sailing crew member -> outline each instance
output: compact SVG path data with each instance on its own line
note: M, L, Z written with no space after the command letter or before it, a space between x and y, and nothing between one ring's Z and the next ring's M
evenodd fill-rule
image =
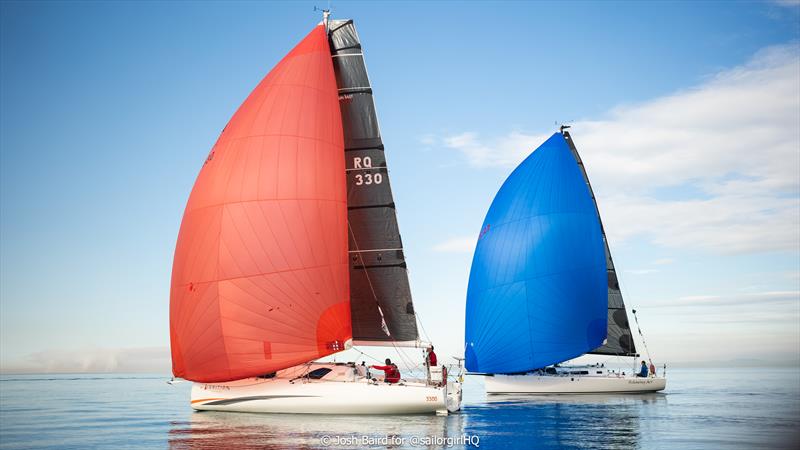
M651 359L649 367L650 375L654 377L656 376L656 368L652 361Z
M362 377L366 377L367 375L367 369L365 365L365 361L362 361L360 365L355 367L357 371L358 376Z
M384 366L374 365L369 367L384 371L385 374L384 381L391 384L396 383L400 380L400 373L398 367L387 358Z
M426 362L427 362L429 367L437 366L437 357L434 351L434 348L432 344L427 353Z
M641 363L641 368L639 374L638 372L637 377L647 377L648 375L648 368L646 363L643 359Z

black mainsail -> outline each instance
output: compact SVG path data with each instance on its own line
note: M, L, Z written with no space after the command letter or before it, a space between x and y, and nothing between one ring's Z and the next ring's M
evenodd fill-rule
M403 250L376 111L359 38L352 20L330 20L328 24L331 53L337 82L344 135L348 200L351 314L354 345L414 344L419 339Z
M580 156L568 131L561 130L568 144L586 182L600 221L606 256L608 285L608 314L607 339L604 345L593 350L591 354L626 356L637 356L636 350L631 331L613 260L604 228L595 196Z

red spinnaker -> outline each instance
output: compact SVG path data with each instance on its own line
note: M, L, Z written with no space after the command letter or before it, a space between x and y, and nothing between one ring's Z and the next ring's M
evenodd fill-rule
M173 264L170 310L171 350L174 376L201 382L231 381L283 369L342 350L345 341L351 338L349 291L346 192L342 126L335 78L326 33L319 25L264 78L235 113L211 151L193 187L180 228Z

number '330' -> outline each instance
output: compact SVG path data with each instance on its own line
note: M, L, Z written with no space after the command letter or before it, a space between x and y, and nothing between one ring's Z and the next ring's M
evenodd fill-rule
M355 174L355 185L359 186L361 185L382 184L382 174L379 173L373 174L366 173L368 174Z

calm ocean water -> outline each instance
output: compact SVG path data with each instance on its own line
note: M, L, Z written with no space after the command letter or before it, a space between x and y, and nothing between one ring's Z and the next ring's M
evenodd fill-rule
M422 416L306 416L192 412L188 405L190 384L167 385L165 375L5 375L0 378L0 449L23 448L323 448L325 439L347 445L332 448L360 447L365 438L373 440L376 448L438 448L449 443L455 448L466 448L458 438L467 435L482 448L668 448L707 449L800 448L800 369L738 369L670 369L666 394L511 397L484 396L481 379L473 376L466 381L463 411L446 417Z

